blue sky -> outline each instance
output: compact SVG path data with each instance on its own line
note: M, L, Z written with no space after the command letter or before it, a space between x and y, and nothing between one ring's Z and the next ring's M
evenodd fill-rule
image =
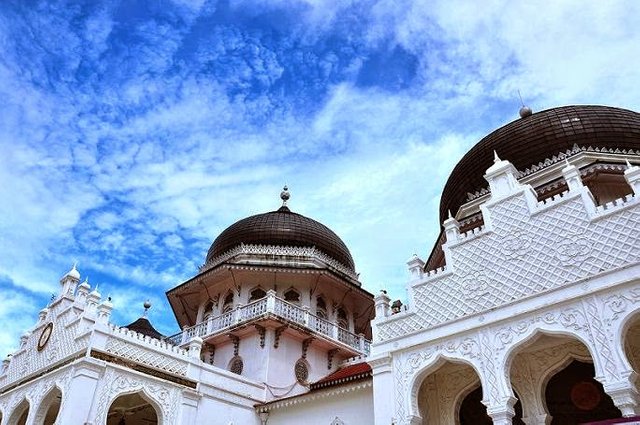
M606 104L639 110L640 56L640 7L637 1L581 2L532 2L256 0L212 1L201 0L43 1L11 0L0 3L0 196L0 322L13 324L0 333L0 354L16 348L19 334L34 323L38 312L58 290L58 280L76 260L81 274L115 300L114 322L125 325L139 317L146 297L154 302L150 319L166 334L177 330L163 292L194 275L218 233L240 218L278 208L282 184L290 185L292 209L329 225L350 247L365 287L373 293L386 287L395 298L405 298L406 260L414 253L426 258L438 231L439 192L456 162L484 134L518 117L518 88L534 111L565 104Z

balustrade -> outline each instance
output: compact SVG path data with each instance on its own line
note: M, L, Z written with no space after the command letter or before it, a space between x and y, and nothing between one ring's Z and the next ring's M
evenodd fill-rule
M311 329L332 339L337 340L363 353L368 355L370 342L361 335L357 335L344 328L340 328L337 324L311 314L307 307L300 307L275 296L274 291L269 291L266 297L248 304L239 306L235 309L215 317L210 317L206 320L191 327L186 328L180 333L167 338L167 340L177 345L185 344L193 338L197 336L204 339L237 324L258 318L266 314L273 314L286 320Z

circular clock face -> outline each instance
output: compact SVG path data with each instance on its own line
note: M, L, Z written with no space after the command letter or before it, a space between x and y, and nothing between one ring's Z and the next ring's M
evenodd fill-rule
M53 329L53 323L49 322L45 327L42 332L38 341L37 351L41 351L44 349L48 342L51 336Z

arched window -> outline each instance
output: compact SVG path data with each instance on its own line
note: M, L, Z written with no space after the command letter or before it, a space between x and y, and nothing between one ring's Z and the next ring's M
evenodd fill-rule
M318 297L316 301L316 316L321 318L323 319L327 319L327 309L325 300L321 297Z
M205 321L210 317L213 315L214 304L213 303L210 299L205 306L204 311L203 317L203 321Z
M232 310L233 308L234 296L232 291L228 292L224 299L222 311L223 314L228 312Z
M344 329L349 329L347 315L346 311L342 308L339 308L337 312L337 322L338 326Z
M300 304L300 293L297 291L295 289L291 288L284 293L284 300L293 304Z
M256 288L255 288L250 292L250 296L249 301L250 302L256 301L265 297L266 297L266 293L262 288L258 287Z

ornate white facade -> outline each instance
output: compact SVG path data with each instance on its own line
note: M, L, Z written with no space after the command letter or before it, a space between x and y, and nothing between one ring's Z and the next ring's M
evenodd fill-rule
M569 357L593 361L597 378L624 416L638 415L637 375L632 366L639 356L637 348L625 349L625 341L637 347L637 328L630 335L630 328L640 312L640 215L639 167L631 167L624 173L635 194L603 206L596 205L588 189L583 185L575 166L566 165L561 171L569 187L567 192L541 203L531 186L520 184L511 163L497 159L486 175L491 191L490 198L480 207L485 225L462 235L454 217L445 221L446 243L444 247L447 268L423 273L423 262L415 256L408 263L413 278L410 284L411 310L389 316L389 298L384 294L377 296L372 355L368 360L373 365L376 423L414 424L427 423L452 423L457 401L473 386L482 385L484 403L494 424L510 424L517 390L523 407L523 421L530 425L550 423L541 398L546 377ZM427 406L434 401L428 396L423 410L420 398L430 391L441 397L439 420L422 421L436 410ZM536 339L545 335L555 336L555 349L543 355L543 361L527 361L541 356Z

